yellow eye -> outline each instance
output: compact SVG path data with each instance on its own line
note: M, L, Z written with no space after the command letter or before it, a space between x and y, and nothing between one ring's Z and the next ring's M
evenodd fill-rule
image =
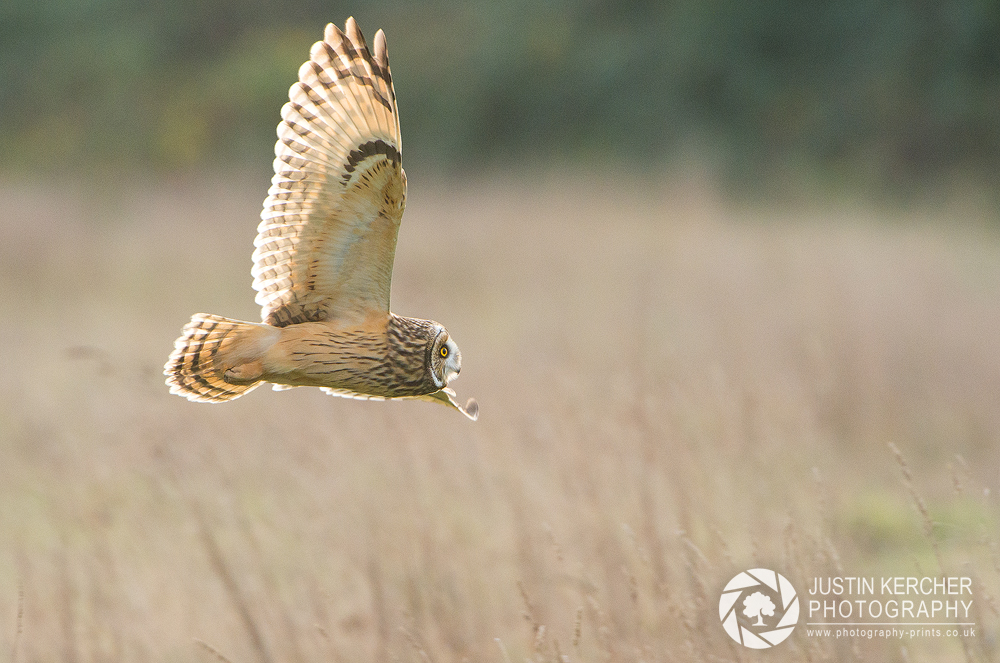
M440 348L440 354L442 358L447 358L449 354L449 350L447 346L445 345Z

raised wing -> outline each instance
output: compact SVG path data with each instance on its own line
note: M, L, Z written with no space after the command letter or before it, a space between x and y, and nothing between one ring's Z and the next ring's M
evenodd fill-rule
M323 40L313 45L310 59L299 69L299 81L290 88L290 101L283 106L275 150L274 175L263 209L255 243L253 275L263 322L278 326L336 318L360 318L377 311L388 312L391 276L398 230L405 203L406 181L401 165L401 147L398 116L383 31L376 32L373 53L368 48L353 18L348 18L344 31L329 23Z

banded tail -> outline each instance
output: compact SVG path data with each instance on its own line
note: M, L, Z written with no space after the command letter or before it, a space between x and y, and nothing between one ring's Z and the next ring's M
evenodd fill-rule
M199 313L184 327L164 368L164 373L171 392L199 402L223 402L237 398L258 386L262 382L256 378L262 374L260 359L280 334L280 330L269 325L234 320L215 315Z

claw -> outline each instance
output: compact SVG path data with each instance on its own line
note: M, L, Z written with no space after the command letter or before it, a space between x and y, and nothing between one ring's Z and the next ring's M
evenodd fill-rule
M441 403L457 410L473 421L478 420L479 410L478 402L474 398L470 398L464 407L455 400L456 396L455 392L451 389L446 387L430 394L420 397L421 399Z

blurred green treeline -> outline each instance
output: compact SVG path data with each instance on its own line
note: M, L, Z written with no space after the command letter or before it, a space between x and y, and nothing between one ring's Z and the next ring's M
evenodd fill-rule
M109 168L169 170L247 163L267 169L280 107L302 61L328 21L342 23L352 13L369 39L380 26L387 34L409 167L431 167L447 173L512 166L584 168L601 172L634 171L693 162L750 185L808 176L852 187L905 190L955 178L991 187L1000 181L1000 7L996 0L627 0L321 2L317 0L4 0L0 9L0 168L5 171L56 172Z

